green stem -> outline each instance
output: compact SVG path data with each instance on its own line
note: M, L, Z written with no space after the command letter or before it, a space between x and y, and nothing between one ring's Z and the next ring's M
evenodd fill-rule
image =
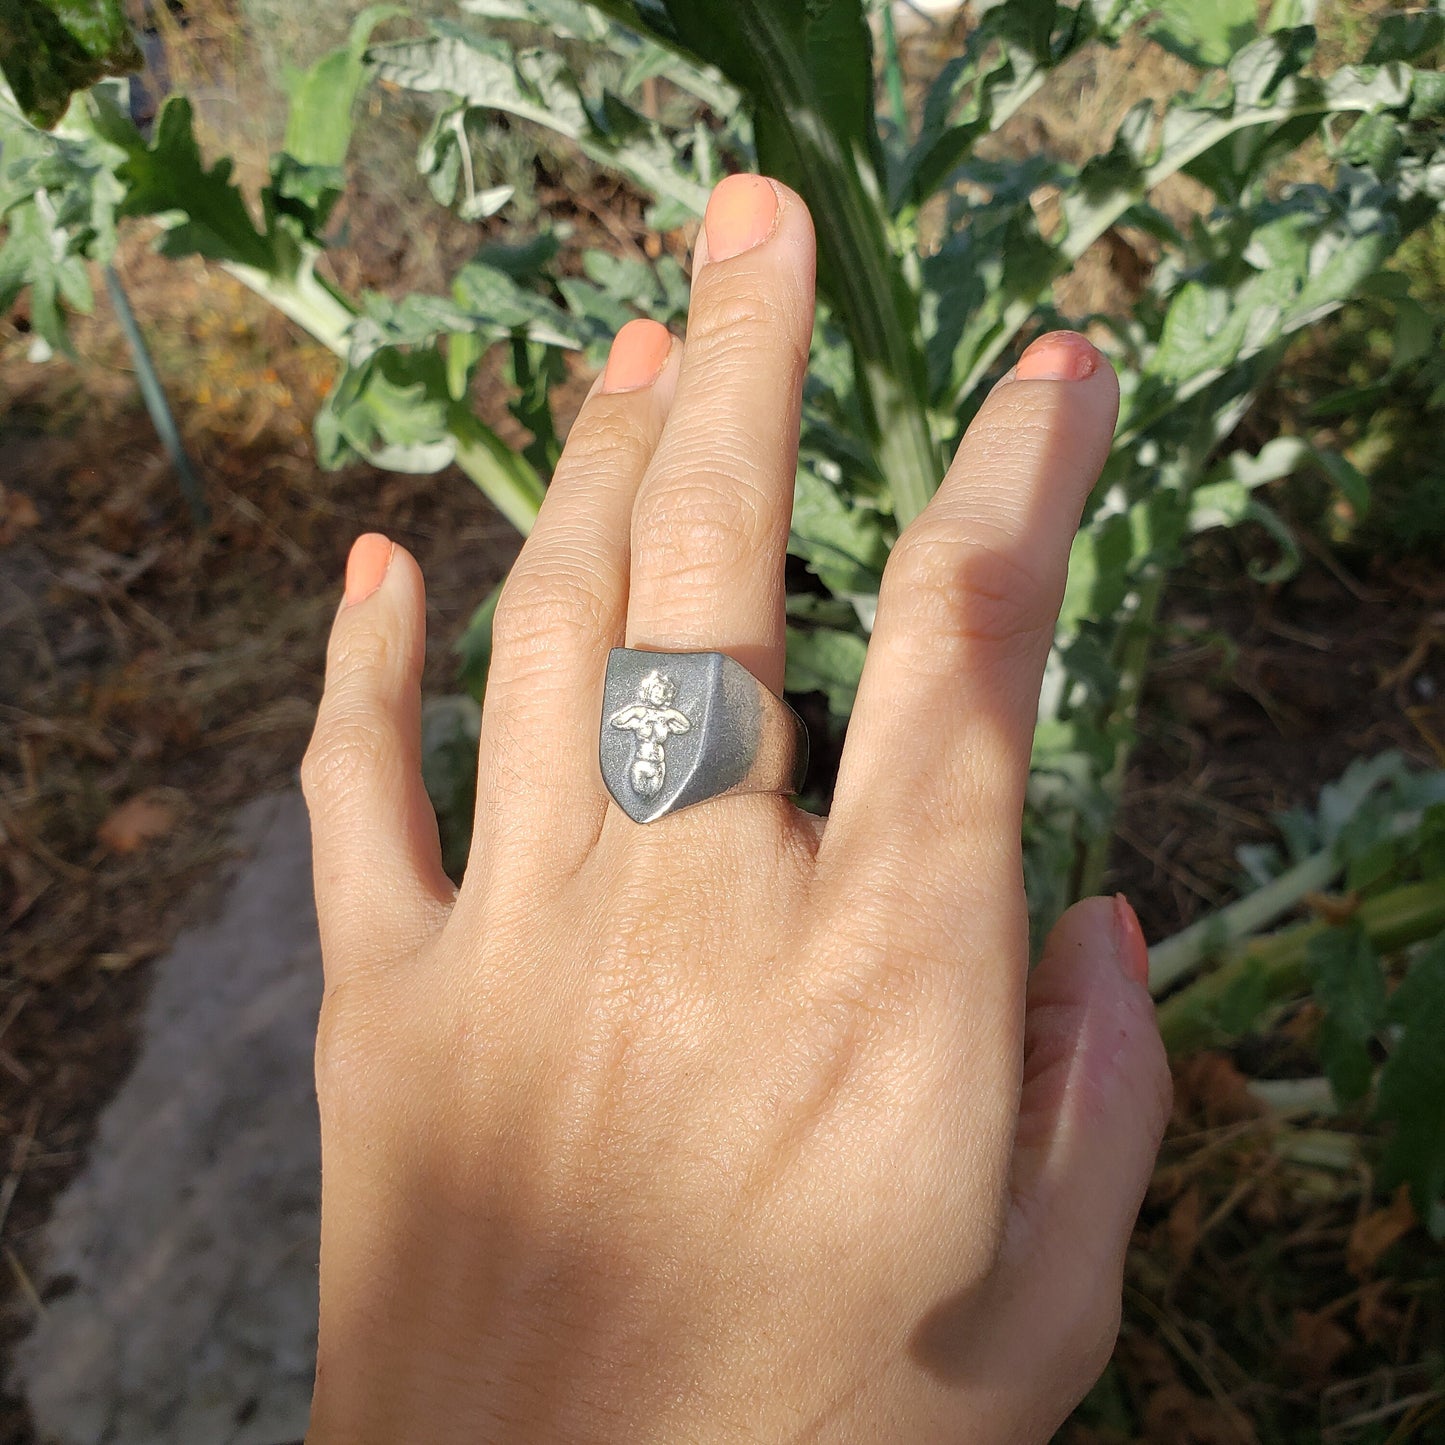
M475 417L467 406L459 403L451 410L448 429L456 441L456 460L459 467L471 478L497 509L524 537L530 533L545 494L545 487L539 475L526 459L506 445L498 435Z
M122 331L132 355L143 400L158 435L170 458L196 529L203 532L210 526L210 515L202 484L197 476L179 433L171 407L119 275L112 264L104 267L104 279Z
M1243 985L1266 1003L1276 1003L1302 993L1307 984L1305 961L1309 943L1333 926L1324 920L1316 920L1239 945L1225 954L1219 966L1158 1005L1158 1021L1164 1041L1171 1053L1180 1053L1228 1041L1232 1034L1219 1021L1219 1007L1233 990ZM1445 930L1445 889L1438 878L1402 886L1361 904L1353 917L1365 930L1378 954L1388 954Z
M294 279L282 279L264 270L228 261L223 268L302 328L334 354L345 359L348 334L358 315L355 309L316 275L310 267L302 267Z
M882 7L882 24L884 55L883 65L886 91L889 104L890 117L901 141L906 141L908 133L908 121L901 62L892 4L890 0Z
M1205 964L1212 957L1242 942L1278 920L1306 895L1328 886L1343 868L1332 847L1308 857L1261 888L1155 945L1150 951L1150 989L1155 995L1162 995Z
M1112 763L1102 789L1109 802L1110 825L1088 835L1081 843L1072 895L1075 900L1094 895L1101 891L1114 831L1112 823L1118 805L1134 741L1134 723L1148 667L1165 580L1164 572L1158 571L1140 583L1138 604L1133 617L1124 625L1117 650L1116 674L1119 686L1109 717L1120 725Z

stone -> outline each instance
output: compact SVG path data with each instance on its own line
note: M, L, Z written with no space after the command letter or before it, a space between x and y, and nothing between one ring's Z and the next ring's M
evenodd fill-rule
M214 917L185 931L155 966L135 1068L104 1112L87 1163L59 1200L45 1233L36 1281L47 1308L17 1351L11 1384L29 1403L40 1440L66 1445L278 1445L305 1433L314 1365L319 1217L319 1145L311 1063L322 978L311 885L309 832L303 800L295 790L255 801L235 819L236 858Z

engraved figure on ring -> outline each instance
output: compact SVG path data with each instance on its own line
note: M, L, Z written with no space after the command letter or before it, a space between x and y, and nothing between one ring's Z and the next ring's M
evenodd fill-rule
M638 688L638 701L618 711L610 720L610 726L636 733L635 751L628 775L633 791L645 799L657 796L663 788L666 768L664 745L669 736L689 732L692 725L686 715L672 706L676 693L676 685L671 678L656 669L643 678Z

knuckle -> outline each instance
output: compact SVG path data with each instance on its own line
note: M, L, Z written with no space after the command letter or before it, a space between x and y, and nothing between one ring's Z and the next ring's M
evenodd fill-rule
M606 564L598 556L562 554L554 548L546 555L517 564L508 578L498 601L493 623L496 658L525 663L525 658L564 652L572 653L591 645L607 626L603 604L593 580Z
M609 476L647 456L655 441L653 428L639 411L634 394L599 396L572 428L552 487L586 476L600 473Z
M1052 631L1056 612L1052 588L1021 558L1012 540L974 523L966 530L935 525L904 536L897 544L885 570L880 606L912 620L903 634L925 652L936 653L940 645L959 647L979 644L1011 650L1032 646Z
M727 284L705 288L696 302L688 339L695 358L701 357L705 364L733 366L739 359L754 367L760 355L776 355L781 351L792 375L802 375L807 363L807 349L794 319L794 308L768 284L734 284L747 278L728 277Z
M339 716L323 716L302 761L300 775L303 795L311 808L325 807L375 776L384 766L394 747L392 731L376 716L358 711Z
M744 465L729 466L730 450L721 447L709 457L709 464L657 483L643 497L633 524L632 546L636 556L647 559L648 568L661 576L754 555L764 542L767 529L764 500Z

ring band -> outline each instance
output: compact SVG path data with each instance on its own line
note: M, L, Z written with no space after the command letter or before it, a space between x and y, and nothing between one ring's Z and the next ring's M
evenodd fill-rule
M601 720L599 755L603 780L615 801L637 823L648 823L695 804L730 793L799 793L808 765L807 729L793 709L735 660L719 652L668 652L615 648L608 655Z

